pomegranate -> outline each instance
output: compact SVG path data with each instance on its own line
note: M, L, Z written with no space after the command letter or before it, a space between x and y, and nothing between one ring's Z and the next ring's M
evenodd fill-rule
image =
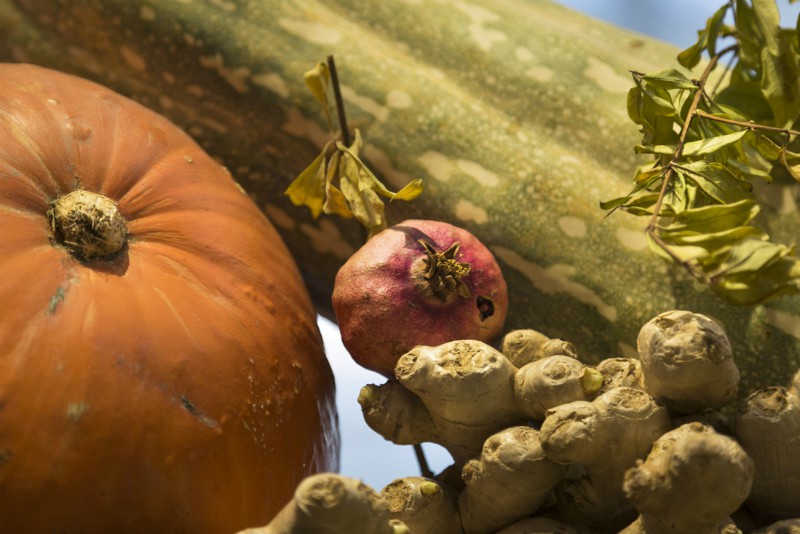
M506 282L492 253L473 235L465 230L447 223L428 220L406 220L375 235L342 266L335 279L332 302L344 345L354 360L364 367L392 378L397 359L417 345L436 345L459 339L472 339L489 342L502 332L507 312L508 299Z

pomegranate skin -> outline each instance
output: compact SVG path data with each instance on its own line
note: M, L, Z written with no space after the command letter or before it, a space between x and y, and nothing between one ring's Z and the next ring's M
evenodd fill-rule
M473 339L489 342L502 332L506 317L508 304L507 285L492 253L468 231L444 222L425 220L406 220L375 235L342 266L336 276L332 299L333 308L344 345L354 360L360 365L393 378L396 361L416 345L436 345L459 339ZM463 296L454 291L444 297L431 291L424 273L430 262L421 240L428 242L439 253L459 244L455 260L469 265L469 271L461 280L468 290L469 296Z

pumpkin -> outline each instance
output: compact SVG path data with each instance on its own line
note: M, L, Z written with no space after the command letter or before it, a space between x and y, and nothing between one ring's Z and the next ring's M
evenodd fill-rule
M308 474L337 468L338 444L332 374L326 361L312 303L294 262L275 229L223 168L171 122L136 103L91 82L36 66L0 64L0 297L0 530L7 532L169 532L224 533L265 523L290 499L298 482Z
M386 182L397 189L413 178L423 178L426 192L411 203L394 203L387 209L391 225L406 219L437 219L465 228L490 248L504 272L510 295L507 329L530 328L574 342L581 357L593 361L615 356L634 356L639 327L660 312L675 309L691 310L714 318L727 329L742 376L741 395L763 386L786 383L800 364L800 297L785 297L763 306L740 308L723 302L678 269L670 268L647 249L643 220L616 213L607 219L598 202L629 193L638 159L632 149L641 136L626 114L626 93L633 84L629 71L653 72L677 66L677 48L591 19L546 0L394 1L389 0L169 2L145 0L0 0L0 25L8 36L0 57L57 66L99 80L169 116L221 159L273 220L305 273L319 310L328 314L335 273L364 239L355 221L326 218L313 221L305 208L294 207L281 193L295 176L312 161L327 138L324 116L303 82L303 72L331 53L335 55L350 125L359 127L366 143L361 155ZM793 243L800 227L790 185L772 184L762 216L774 239Z

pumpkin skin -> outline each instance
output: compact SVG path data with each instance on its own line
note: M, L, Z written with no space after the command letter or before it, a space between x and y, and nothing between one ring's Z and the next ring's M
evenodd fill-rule
M338 438L332 373L326 361L313 307L294 262L273 226L220 165L168 120L95 83L31 65L0 65L0 294L0 516L4 532L229 532L266 523L291 497L296 484L308 474L338 468ZM109 260L80 260L54 241L47 215L52 201L78 188L102 194L115 201L128 226L128 246Z

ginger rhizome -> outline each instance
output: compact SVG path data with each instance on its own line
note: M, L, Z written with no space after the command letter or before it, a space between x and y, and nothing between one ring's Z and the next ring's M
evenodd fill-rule
M579 518L590 527L626 526L635 516L634 508L623 492L622 482L625 471L646 455L657 438L672 428L667 410L645 391L621 386L607 391L591 401L574 401L549 410L541 427L540 440L547 457L556 462L564 464L580 464L585 471L582 477L565 479L556 489L556 512L559 517Z
M752 460L734 439L717 433L709 426L699 423L689 423L668 432L656 440L646 459L627 471L624 478L624 491L640 512L639 518L621 533L624 534L716 534L734 529L730 517L743 503L752 486L754 469Z
M575 400L591 399L602 385L602 374L572 358L565 356L548 356L534 361L518 369L503 354L484 343L472 340L450 342L436 347L418 346L400 358L395 371L397 381L391 380L380 386L372 385L362 388L359 399L365 419L369 426L385 438L397 444L417 444L427 441L439 444L448 450L459 467L472 458L479 456L487 438L500 430L536 419L542 419L547 408Z
M731 345L723 329L715 322L703 315L686 311L675 310L660 314L644 325L640 331L637 342L639 357L641 361L647 390L673 413L691 413L723 407L736 400L740 375L732 357Z
M391 517L404 523L412 534L463 534L457 503L458 493L451 488L436 481L422 477L410 476L395 480L381 490L380 495L387 504Z
M746 399L737 416L735 427L736 437L755 463L755 478L752 491L747 501L747 507L758 520L769 521L800 517L800 371L797 371L789 387L775 386L756 391Z
M238 534L352 534L356 526L360 532L368 532L372 534L409 534L409 529L401 521L392 518L386 501L369 486L357 480L332 473L322 473L307 477L298 486L292 499L267 526L244 530Z
M556 484L563 478L567 467L549 460L542 449L538 431L528 426L516 426L504 430L489 437L484 444L480 457L467 462L462 471L462 476L465 486L460 495L458 502L462 524L466 534L491 534L504 527L532 514L546 502Z

